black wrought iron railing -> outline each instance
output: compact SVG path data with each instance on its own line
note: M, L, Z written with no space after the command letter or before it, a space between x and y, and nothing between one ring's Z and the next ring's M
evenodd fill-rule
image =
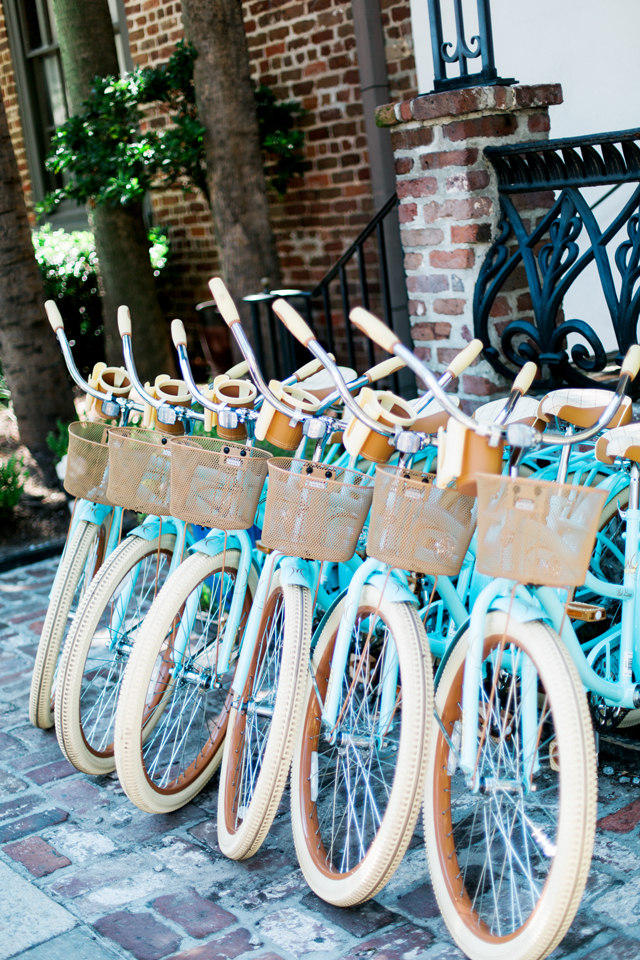
M576 386L607 386L615 381L617 367L629 346L637 342L640 310L640 129L621 132L487 148L484 153L496 169L502 213L498 236L484 260L474 292L474 332L485 344L484 355L496 370L510 378L529 359L539 364L538 388L548 390L566 383ZM611 185L636 184L609 223L601 224L594 211L607 196L590 203L583 191L589 187ZM586 316L567 316L566 298L575 290L590 267L591 286L602 308L584 303ZM497 321L493 313L511 319ZM493 310L500 295L500 309ZM539 195L525 199L522 194Z
M463 0L452 0L455 23L455 39L451 41L445 40L442 19L441 0L428 0L428 4L434 72L434 92L483 85L510 85L516 82L513 78L508 79L500 78L496 69L494 51L490 4L490 0L476 0L477 10L478 34L473 36L467 42L464 21ZM480 59L482 65L480 70L470 74L467 61ZM458 65L459 74L451 76L447 74L447 64Z
M378 313L390 327L396 328L398 309L408 310L404 271L398 278L397 264L392 276L389 261L389 241L392 230L398 231L397 210L398 199L395 193L371 220L314 289L307 291L297 289L269 290L245 298L251 309L253 341L261 365L279 379L285 377L298 365L308 360L308 356L275 317L271 306L278 297L286 298L301 312L325 347L336 356L339 363L361 370L364 365L373 365L375 358L371 341L358 336L348 319L351 306L361 305ZM398 392L401 388L396 376L391 387Z

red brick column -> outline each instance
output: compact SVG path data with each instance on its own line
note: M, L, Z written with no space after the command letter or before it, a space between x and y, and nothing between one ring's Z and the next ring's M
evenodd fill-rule
M425 96L378 108L377 125L390 127L395 159L399 212L415 352L435 370L444 370L451 357L473 337L473 291L483 258L496 234L500 211L496 177L490 163L482 155L485 146L548 138L549 124L548 107L563 102L560 84L538 86L480 87ZM504 389L504 383L487 362L481 359L462 378L457 390L468 408ZM497 299L492 312L497 329L530 307L527 291L511 289ZM529 221L534 224L554 200L552 192L514 197L520 210L526 210Z

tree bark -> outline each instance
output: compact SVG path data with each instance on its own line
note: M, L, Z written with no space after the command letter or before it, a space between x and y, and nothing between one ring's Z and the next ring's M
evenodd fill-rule
M133 321L133 338L136 360L141 377L153 381L159 373L175 374L175 364L170 341L169 328L160 306L148 252L149 248L141 204L133 204L123 207L106 204L94 207L90 212L104 292L103 311L107 363L115 365L123 363L116 317L118 305L125 304L130 307ZM89 97L93 79L97 76L119 75L119 69L112 22L107 0L53 0L69 110L73 114L80 112L83 102Z
M58 484L53 455L46 445L47 433L56 431L56 420L71 421L75 416L72 393L58 345L47 320L44 308L45 295L42 278L35 257L22 186L12 145L3 101L0 95L0 354L4 374L10 391L21 440L28 448L42 470L46 484L53 486Z
M196 99L200 120L204 127L208 185L223 277L244 318L248 320L249 312L241 302L242 296L261 292L264 278L268 278L270 288L277 288L281 283L276 246L270 223L266 180L263 167L254 94L250 76L249 59L242 14L242 4L237 0L183 0L183 15L186 35L198 52L194 74Z
M109 205L98 205L89 212L95 237L104 292L103 312L113 320L114 330L106 330L106 354L108 364L122 365L121 343L116 323L117 309L122 303L130 307L132 319L134 354L138 371L143 379L152 382L159 373L175 373L175 366L168 338L168 326L159 306L155 281L149 258L149 246L140 204L129 204L116 208Z

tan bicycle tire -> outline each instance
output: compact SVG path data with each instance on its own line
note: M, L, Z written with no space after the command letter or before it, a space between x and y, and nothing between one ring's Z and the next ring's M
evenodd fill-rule
M267 612L272 596L281 591L285 608L285 624L277 692L266 746L256 786L245 816L237 829L231 829L227 821L233 772L231 768L234 739L234 727L239 721L238 708L232 707L221 767L218 800L218 841L220 849L227 857L236 860L245 859L255 854L265 839L278 809L289 771L296 740L303 702L311 636L312 612L311 594L307 587L283 584L279 572L275 571L264 607ZM263 624L257 632L260 637Z
M221 568L223 560L226 568L237 570L240 554L238 549L229 549L214 556L197 552L185 560L168 580L165 589L161 590L148 613L126 668L116 717L115 740L116 768L122 785L130 800L140 809L150 813L165 814L184 806L204 788L219 766L222 756L222 745L215 753L200 775L179 792L168 794L155 790L146 775L140 743L149 680L156 663L158 652L170 626L186 598L201 582ZM252 598L257 588L258 575L255 566L251 564L247 586L248 596Z
M100 536L102 526L88 521L80 521L67 545L58 578L53 588L38 645L31 682L29 704L29 720L33 725L42 729L50 729L54 724L54 711L52 707L52 691L56 668L67 629L70 609L96 537Z
M402 690L402 716L400 741L389 801L376 836L362 860L346 874L330 871L310 847L316 840L316 831L307 826L311 821L313 804L306 788L310 775L307 746L311 730L317 727L318 702L312 677L308 675L305 694L305 705L292 765L291 788L292 828L297 855L304 876L312 890L325 901L340 907L355 906L374 896L384 887L399 865L411 840L422 805L433 710L433 678L430 652L424 627L414 606L405 602L394 603L381 596L378 588L366 584L360 599L360 607L379 611L394 638L399 661ZM321 696L328 678L329 663L345 603L344 598L331 612L313 651L312 667Z
M99 756L89 749L82 733L80 703L85 664L90 651L95 632L105 607L117 586L135 565L145 557L159 552L172 553L176 539L174 534L165 533L161 536L149 541L137 536L128 536L110 556L93 582L76 616L63 650L59 670L58 693L55 699L55 719L58 742L66 758L80 771L92 775L101 775L112 772L115 768L115 756Z
M485 630L486 644L494 637L513 639L534 663L553 709L563 784L560 795L566 799L559 815L554 862L534 911L520 928L507 936L497 937L481 933L478 915L466 908L460 893L454 895L452 879L446 875L455 869L440 834L446 827L440 809L445 799L437 797L439 779L446 783L444 774L436 774L437 763L443 771L442 758L448 749L439 727L434 728L434 747L429 758L424 810L425 841L431 881L445 923L460 949L472 960L542 960L561 942L576 914L586 883L592 856L597 804L597 767L591 722L576 667L556 634L540 621L507 624L506 614L495 612L488 614ZM435 693L436 708L441 717L445 716L448 701L459 703L459 690L467 647L464 635L450 653Z

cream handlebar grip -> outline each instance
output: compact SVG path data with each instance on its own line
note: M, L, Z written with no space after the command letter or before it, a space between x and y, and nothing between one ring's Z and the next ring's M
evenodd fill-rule
M323 363L319 360L315 359L301 367L292 374L292 377L295 377L296 383L304 380L311 376L323 368Z
M117 316L117 320L119 332L121 337L127 336L131 337L132 333L131 315L128 306L122 305L118 307Z
M478 339L474 339L452 360L447 369L453 378L457 378L476 359L483 349L483 342Z
M245 378L249 371L249 365L247 361L242 361L224 372L229 379L241 379Z
M209 286L211 293L222 316L229 327L236 323L241 321L235 304L222 279L216 276L209 281Z
M64 330L64 322L57 305L54 300L47 300L44 305L48 320L54 332L56 332L60 329Z
M519 390L521 394L525 394L529 390L537 372L537 365L532 361L528 361L522 368L515 380L512 387L512 391Z
M620 376L627 375L633 380L637 375L640 368L640 345L634 344L628 350L623 361L620 372Z
M390 353L393 353L395 345L400 342L399 337L387 326L370 312L361 307L356 307L350 313L350 319L353 324L383 349Z
M289 331L305 348L309 342L317 339L315 335L307 323L293 307L285 299L278 299L272 305L273 310Z
M180 346L187 346L187 337L184 323L179 319L173 319L171 326L171 331L173 342L176 348Z
M363 376L367 377L370 383L375 382L393 374L405 366L405 362L399 358L392 357L368 369Z

